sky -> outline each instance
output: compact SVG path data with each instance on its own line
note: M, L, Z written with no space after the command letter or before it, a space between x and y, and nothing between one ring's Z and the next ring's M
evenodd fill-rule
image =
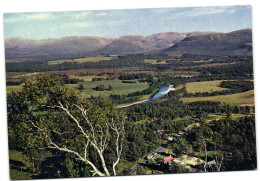
M242 5L244 6L222 6L200 7L170 8L136 9L112 10L71 11L51 12L11 13L4 13L4 36L5 38L17 37L29 39L37 39L60 38L70 36L94 36L116 38L126 35L138 35L145 36L162 32L181 32L204 31L227 32L252 27L251 6Z

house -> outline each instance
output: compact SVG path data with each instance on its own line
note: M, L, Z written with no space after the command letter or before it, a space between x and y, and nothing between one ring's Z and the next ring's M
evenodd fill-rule
M164 163L169 163L173 160L175 160L175 157L174 159L171 155L169 156L164 158Z

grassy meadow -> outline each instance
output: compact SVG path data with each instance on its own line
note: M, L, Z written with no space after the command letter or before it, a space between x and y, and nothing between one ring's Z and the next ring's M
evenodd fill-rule
M211 101L220 102L232 105L250 104L254 104L254 90L250 90L245 92L233 94L225 95L208 96L204 97L184 97L180 99L186 103L190 102L203 101ZM188 93L205 92L209 92L227 90L227 88L225 88L219 87L220 83L225 80L216 80L214 81L195 82L187 83L185 85ZM184 85L181 85L176 88L177 90L183 88Z
M12 92L13 91L21 91L23 87L23 84L19 85L6 86L6 92L7 94Z
M254 104L254 90L250 90L250 91L234 94L224 95L211 96L205 97L194 97L182 98L181 100L185 102L185 103L188 102L205 101L213 101L217 102L217 101L228 104L233 105L250 104Z
M77 58L75 59L66 59L56 60L48 61L49 66L50 65L61 64L65 62L75 62L79 63L90 62L95 62L93 63L106 60L110 60L116 57L117 56L108 56L110 57L102 56L94 56L92 57Z
M120 80L103 80L105 81L86 82L84 82L82 83L84 88L82 91L82 92L86 97L90 97L91 95L95 97L100 95L104 97L108 97L111 94L115 94L119 95L132 93L137 91L141 91L148 88L149 86L149 84L145 83L138 83L140 82L132 83L122 83L122 81ZM97 91L93 89L99 85L104 85L106 89L111 85L112 86L112 90ZM79 88L79 84L69 84L68 86L75 88Z
M219 87L220 83L224 80L214 80L216 81L211 81L197 82L187 83L185 84L187 89L188 94L189 93L204 92L208 92L219 91L226 90L226 88Z

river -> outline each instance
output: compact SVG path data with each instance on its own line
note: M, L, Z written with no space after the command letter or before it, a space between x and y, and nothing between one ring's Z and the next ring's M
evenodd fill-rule
M173 85L162 85L160 89L155 95L148 99L141 101L136 102L129 104L121 106L116 107L119 108L124 108L139 104L143 104L148 103L152 101L160 98L167 94L171 91L174 91L175 89Z

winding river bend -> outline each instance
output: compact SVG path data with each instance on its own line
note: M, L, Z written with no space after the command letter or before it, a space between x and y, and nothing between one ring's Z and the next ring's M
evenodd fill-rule
M163 96L167 94L171 91L174 91L175 89L173 85L162 85L160 89L155 95L148 99L141 101L136 102L129 104L121 106L116 107L119 108L125 108L135 105L139 104L143 104L148 103L154 100L158 99Z

